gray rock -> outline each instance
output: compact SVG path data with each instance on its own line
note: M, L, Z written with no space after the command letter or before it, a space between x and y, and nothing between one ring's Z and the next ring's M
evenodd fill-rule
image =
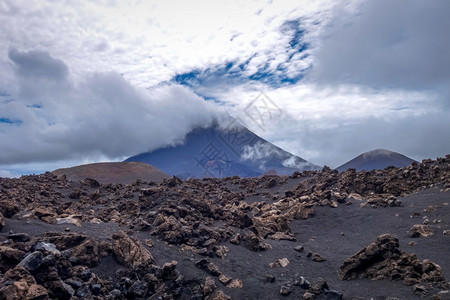
M35 271L41 266L43 258L43 256L42 252L39 251L35 251L24 258L18 265L23 267L29 271L31 272Z
M69 248L68 250L61 251L61 258L66 259L70 258L72 254L72 252Z
M275 282L275 276L271 275L272 274L267 274L266 277L266 282L271 283Z
M294 250L298 252L303 252L304 250L304 246L300 245L298 245L294 247Z
M50 288L54 295L59 299L65 300L69 300L75 293L74 289L69 285L65 283L61 280L56 280L58 281L54 281L50 284Z
M13 233L8 235L7 238L10 239L15 242L26 242L30 241L30 236L28 234L24 233Z
M55 265L56 261L56 259L54 255L50 254L46 256L42 259L42 265L47 267Z
M285 284L281 286L280 290L280 294L284 296L287 296L292 293L292 286L290 282L286 282Z
M75 289L77 289L81 288L83 284L82 283L82 282L76 280L70 279L68 279L64 282L68 284Z
M88 285L84 285L77 289L75 295L80 298L87 297L92 295L91 291Z
M88 281L91 277L92 275L92 271L88 268L85 269L80 272L79 271L78 277L84 281L84 282Z
M315 294L309 292L305 292L303 295L303 299L306 300L314 300L316 298Z
M59 257L61 256L61 252L57 249L55 245L50 243L39 242L39 243L35 245L34 249L37 251L48 252L46 253L55 255L55 257Z
M132 284L128 291L128 293L137 297L143 298L147 294L148 288L147 284L138 280Z
M101 285L99 284L93 284L92 287L92 293L93 295L97 295L100 294L101 290Z
M311 284L310 283L305 277L301 276L295 281L294 285L296 285L306 290L310 288Z

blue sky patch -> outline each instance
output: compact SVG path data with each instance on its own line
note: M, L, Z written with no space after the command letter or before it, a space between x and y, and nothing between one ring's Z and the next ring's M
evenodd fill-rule
M303 41L305 31L301 25L300 19L285 22L280 28L280 32L290 37L289 41L285 46L286 52L288 56L287 60L279 64L276 69L270 68L270 62L261 65L257 71L250 75L246 71L249 63L259 53L255 53L245 61L227 61L222 64L213 66L206 68L197 68L174 76L171 81L183 85L191 87L195 90L200 87L206 87L211 88L244 84L250 82L261 82L273 88L295 84L302 79L307 69L294 72L288 70L289 65L295 61L302 60L308 57L307 52L297 56L309 48L309 44Z
M0 117L0 123L2 123L12 125L21 125L23 122L21 120L5 118L6 117Z
M28 108L34 108L41 109L42 107L42 105L38 104L34 104L30 105L27 105Z

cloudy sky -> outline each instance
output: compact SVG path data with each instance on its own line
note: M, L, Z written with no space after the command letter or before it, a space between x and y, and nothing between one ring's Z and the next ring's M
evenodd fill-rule
M0 6L0 176L11 176L97 161L118 161L132 155L181 141L187 132L196 127L205 126L225 114L242 119L251 130L288 151L319 165L337 166L365 151L382 148L400 152L418 160L450 154L450 47L450 0L308 1L294 0L280 1L118 1L61 1L1 0ZM262 93L281 112L266 119L262 127L242 112Z

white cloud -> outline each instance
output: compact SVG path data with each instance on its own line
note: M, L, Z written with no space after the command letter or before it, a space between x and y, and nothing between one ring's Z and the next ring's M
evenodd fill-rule
M65 65L61 60L51 57L49 53L32 51L22 52L12 49L10 55L16 65L19 90L17 95L12 95L13 101L0 103L2 115L7 116L11 120L19 120L15 123L0 122L0 140L2 140L2 151L0 157L0 164L16 164L37 161L54 161L89 157L94 160L103 157L111 159L119 159L180 141L188 131L195 127L208 125L218 113L218 109L195 94L186 87L175 85L164 85L147 90L133 86L118 74L112 72L104 73L89 73L81 80L75 81L65 72L54 72L57 65L57 70L65 70ZM47 77L42 74L52 74Z
M132 84L147 87L172 78L175 74L187 72L194 68L210 66L236 60L243 62L257 54L253 61L251 70L255 70L268 61L279 58L285 50L282 46L289 37L279 31L284 21L306 17L311 18L318 12L329 6L330 1L252 1L218 1L213 4L205 0L187 1L118 1L113 6L108 2L83 2L19 1L5 0L0 8L0 22L9 26L0 33L0 40L8 42L0 44L0 54L6 53L6 48L10 45L19 49L48 51L68 64L75 76L80 76L87 71L115 71L123 74Z

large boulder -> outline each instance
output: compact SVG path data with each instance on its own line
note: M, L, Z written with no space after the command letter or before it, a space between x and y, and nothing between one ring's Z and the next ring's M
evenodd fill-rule
M34 278L29 271L20 266L15 267L15 268L8 270L0 280L0 299L47 299L47 294L45 289L41 286L37 284ZM35 298L39 295L43 297Z
M339 272L339 278L342 280L348 280L358 278L369 278L375 280L385 279L398 280L403 280L404 284L411 285L426 282L442 288L448 288L448 284L444 277L441 267L431 261L426 259L421 262L415 254L409 254L402 251L399 247L399 240L394 236L390 234L385 234L380 236L373 242L348 258L340 267Z
M125 232L122 231L118 233L113 235L115 242L113 246L113 251L119 263L125 266L133 268L143 266L150 264L154 262L154 258L151 254L139 240L133 237L129 237Z
M2 199L4 200L0 200L0 214L7 218L11 218L14 215L20 211L20 207L18 203L16 201L9 199Z
M89 266L95 266L97 265L99 261L99 257L98 253L99 253L98 243L93 239L89 239L84 242L78 246L72 249L72 256L77 259L77 263Z
M25 254L23 251L9 247L10 246L0 246L0 272L5 272L16 265L18 263L24 258Z

